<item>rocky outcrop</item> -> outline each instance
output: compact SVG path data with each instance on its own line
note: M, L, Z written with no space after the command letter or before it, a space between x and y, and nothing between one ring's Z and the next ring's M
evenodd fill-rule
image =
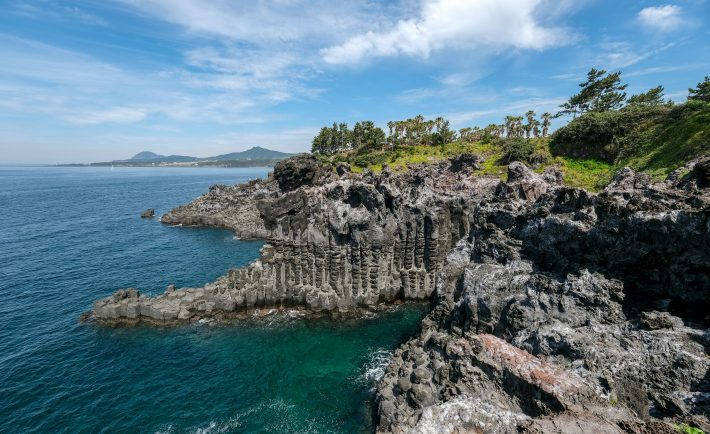
M235 227L247 219L260 225L267 241L258 260L245 268L231 270L224 276L203 288L180 289L138 302L142 305L149 304L147 320L168 321L191 318L186 312L192 312L195 317L210 312L226 313L262 307L304 306L313 311L341 312L362 308L372 308L380 303L398 300L429 300L447 253L457 241L469 232L472 204L492 195L499 181L486 178L462 180L455 174L437 167L430 167L409 173L395 176L386 171L379 175L337 177L331 172L319 175L320 183L290 191L274 190L272 182L253 182L245 186L229 187L215 186L204 196L187 206L172 211L162 219L173 223L176 217L184 224L204 224ZM97 318L115 320L124 318L123 311L111 297L95 303L94 313ZM291 178L276 169L273 179ZM248 201L244 190L255 192Z
M278 187L273 180L254 180L247 183L233 186L219 185L212 186L207 193L187 205L176 208L161 217L163 223L174 225L223 227L232 229L239 238L246 239L262 239L268 237L268 232L265 228L256 205L257 201L278 195Z
M262 307L303 306L311 311L343 313L397 300L433 300L432 311L423 321L421 334L398 348L377 390L378 432L402 432L661 432L672 427L663 421L682 421L707 429L710 394L708 347L710 343L710 194L706 184L708 161L703 158L661 183L624 168L599 195L564 186L560 172L550 170L538 175L519 163L510 163L507 181L469 175L479 160L469 156L442 163L410 168L406 173L352 173L346 167L324 168L314 158L301 156L276 167L270 179L232 187L216 186L198 200L163 216L167 223L198 224L230 227L239 233L267 239L258 260L201 288L170 288L155 298L124 290L95 303L93 317L100 321L148 321L164 323L230 315Z
M275 165L273 175L280 189L285 192L292 191L302 186L314 186L326 175L327 171L314 155L310 154L300 154L296 156L279 162Z
M651 184L649 179L624 169L600 195L555 185L517 164L510 165L509 182L498 187L495 200L479 204L474 213L471 232L449 254L437 284L437 299L433 312L423 321L421 334L398 349L378 388L379 432L482 432L489 433L538 432L672 432L673 426L660 420L683 420L707 430L710 392L707 316L710 293L710 223L707 191L691 188L694 194L685 194L683 185L698 175L693 171L679 183Z
M150 208L141 213L140 217L143 218L151 218L155 216L155 210L152 208Z

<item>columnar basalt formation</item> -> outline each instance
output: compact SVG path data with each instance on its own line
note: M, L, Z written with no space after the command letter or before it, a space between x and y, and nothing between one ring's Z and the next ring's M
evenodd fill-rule
M170 322L228 315L259 307L300 306L312 311L345 312L398 300L433 300L432 311L422 322L422 333L397 349L376 393L379 432L532 432L663 432L674 428L663 420L682 421L708 429L710 405L709 347L710 277L710 158L699 159L671 175L667 181L654 183L648 176L625 169L598 195L563 185L561 174L553 170L538 175L519 163L510 164L507 182L470 174L479 160L473 156L417 167L398 174L392 172L353 174L346 165L326 169L312 156L300 156L280 164L268 180L231 187L213 187L207 195L162 217L164 222L232 227L238 234L267 239L259 259L247 267L233 270L204 288L168 288L164 294L153 298L140 295L137 290L121 290L95 304L92 316L102 322L141 321Z

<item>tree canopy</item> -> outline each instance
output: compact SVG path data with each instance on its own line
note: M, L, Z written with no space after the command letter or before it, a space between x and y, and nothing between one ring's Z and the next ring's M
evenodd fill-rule
M632 96L628 99L627 104L632 105L651 106L660 105L665 103L663 94L664 90L663 86L659 86L655 87L644 93Z
M708 76L704 76L704 81L698 83L696 88L689 88L688 100L697 100L705 102L710 102L710 79Z
M573 117L588 111L600 112L604 112L617 109L623 105L626 98L625 90L628 84L621 84L621 71L607 74L606 70L599 70L592 68L587 74L587 80L578 86L582 88L579 93L573 96L566 102L560 106L563 109L557 113L557 116L566 115L573 115Z

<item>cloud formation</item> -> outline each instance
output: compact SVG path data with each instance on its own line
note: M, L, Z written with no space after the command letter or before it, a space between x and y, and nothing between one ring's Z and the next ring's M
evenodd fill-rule
M641 24L652 29L667 32L673 31L683 26L685 22L682 16L682 8L676 5L665 5L661 6L649 7L643 9L638 13L637 17Z
M388 29L377 31L368 31L349 38L344 43L323 49L321 53L325 61L332 64L352 64L375 57L381 57L402 55L426 58L433 52L444 49L459 49L482 48L499 50L507 48L541 50L549 47L567 44L573 39L569 31L559 27L549 27L541 24L536 15L537 8L544 4L541 0L486 0L472 1L450 0L424 0L417 17L400 20Z

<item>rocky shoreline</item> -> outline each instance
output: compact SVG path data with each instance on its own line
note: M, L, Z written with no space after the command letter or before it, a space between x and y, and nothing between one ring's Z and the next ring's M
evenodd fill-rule
M597 194L563 186L561 174L552 170L538 175L519 163L510 163L507 181L470 175L479 159L470 155L435 164L414 167L403 173L351 173L346 166L324 167L313 156L301 155L278 163L269 179L235 186L214 186L202 197L161 217L164 223L229 227L240 237L266 239L260 258L245 268L235 269L202 288L170 288L157 297L144 297L135 290L123 290L95 303L91 317L101 323L142 322L162 324L238 316L259 309L298 309L343 316L405 300L432 301L432 310L422 323L422 332L397 350L377 390L378 432L603 432L673 432L673 423L685 422L709 431L710 397L710 329L710 158L702 158L673 173L667 181L652 183L649 177L624 168L604 191Z

